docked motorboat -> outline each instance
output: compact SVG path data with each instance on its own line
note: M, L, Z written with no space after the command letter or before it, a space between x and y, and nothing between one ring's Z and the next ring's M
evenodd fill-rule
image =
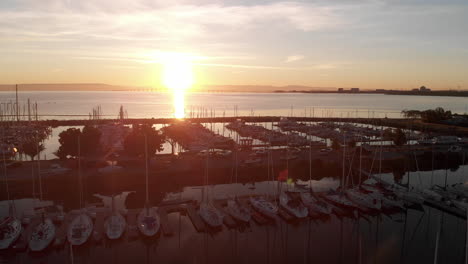
M49 246L55 237L56 230L55 226L50 218L47 218L43 215L40 223L33 227L32 231L29 238L29 249L34 252L38 252L43 250Z
M67 239L70 244L74 246L78 246L84 244L89 238L92 233L93 229L93 224L92 220L88 214L82 212L73 218L72 222L69 224L67 232Z
M22 231L22 227L21 222L18 218L11 216L7 216L0 224L0 250L9 248L18 238L20 235Z
M200 217L211 227L216 228L221 227L223 222L223 217L219 211L212 205L208 203L204 203L200 204L199 213Z
M279 198L280 202L280 205L289 213L298 218L303 218L307 217L308 213L308 209L304 205L301 200L297 200L293 199L286 193L281 193Z
M260 196L256 197L250 197L250 202L255 209L261 213L267 215L277 214L278 210L278 207L269 201L268 201L264 198Z
M142 234L149 237L153 236L157 234L160 228L160 219L156 208L152 207L146 207L141 210L137 217L138 228Z
M111 215L107 218L104 224L107 237L112 240L120 238L125 230L126 225L126 221L124 217L117 211L113 211Z
M309 209L310 210L314 211L320 214L329 215L332 213L332 210L328 204L322 201L317 199L309 192L301 192L300 195L302 201Z
M230 199L227 201L227 205L226 210L231 216L237 220L248 223L249 222L251 218L251 214L249 209L243 205L236 199Z

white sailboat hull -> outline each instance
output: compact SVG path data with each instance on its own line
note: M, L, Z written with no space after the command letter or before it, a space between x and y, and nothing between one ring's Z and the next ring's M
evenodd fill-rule
M22 228L21 221L15 217L9 217L2 223L2 227L0 229L0 250L9 248L18 238L22 232Z
M140 232L144 235L149 237L153 236L157 234L160 228L160 219L156 208L152 207L150 208L143 208L140 212L137 217L138 228Z
M332 212L331 208L325 203L314 198L311 193L307 192L304 192L300 194L302 202L307 206L309 207L309 210L311 210L321 214L330 215Z
M107 218L105 222L105 228L107 237L112 240L119 239L122 235L125 230L126 225L126 221L124 217L118 212L115 212Z
M353 203L343 195L337 194L335 194L331 195L327 195L323 197L335 205L347 208L352 208L352 209L356 207L354 203Z
M250 211L244 206L243 206L236 201L234 200L228 200L227 202L227 206L226 210L231 216L237 220L248 223L250 221L251 217Z
M221 214L211 205L206 203L202 203L200 206L199 213L200 217L210 226L215 228L217 227L221 227L223 222L223 218Z
M407 191L395 191L395 195L399 198L411 203L420 205L424 203L424 198L418 194Z
M294 203L287 194L283 193L280 196L280 205L289 213L298 218L303 218L307 217L308 213L308 209L300 202Z
M349 199L356 204L360 205L361 206L376 210L381 210L381 204L380 199L361 193L359 191L350 189L352 190L347 190L346 193Z
M277 214L278 210L278 207L272 203L266 200L262 197L252 197L251 196L250 201L253 207L261 213L268 215Z
M53 240L54 240L55 236L56 229L55 226L50 218L46 218L44 221L35 226L32 231L29 240L29 249L34 252L38 252L43 250L48 247Z
M89 238L92 233L93 229L93 224L92 219L88 215L84 213L80 213L80 214L74 217L74 218L68 227L67 234L67 239L70 244L74 246L78 246L84 244Z

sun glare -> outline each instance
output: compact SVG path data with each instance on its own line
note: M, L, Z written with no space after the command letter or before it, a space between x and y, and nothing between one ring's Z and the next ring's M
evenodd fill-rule
M185 114L184 99L185 91L191 87L193 83L193 79L192 66L189 59L184 57L180 55L171 55L164 59L163 66L163 82L165 86L172 91L173 95L174 116L177 118L184 118Z

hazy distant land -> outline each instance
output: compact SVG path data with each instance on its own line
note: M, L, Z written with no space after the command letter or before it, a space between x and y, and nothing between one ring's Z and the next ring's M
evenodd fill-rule
M468 90L435 90L429 91L401 90L373 89L346 88L326 87L317 87L296 85L280 86L258 85L199 85L192 88L191 92L255 92L266 93L270 92L279 93L339 93L352 94L367 93L398 95L413 95L436 96L451 96L468 97ZM167 88L160 88L137 86L133 86L113 85L97 83L68 83L60 84L18 84L19 91L151 91L166 92ZM0 84L0 91L15 91L15 85L13 84ZM358 89L353 91L352 89Z

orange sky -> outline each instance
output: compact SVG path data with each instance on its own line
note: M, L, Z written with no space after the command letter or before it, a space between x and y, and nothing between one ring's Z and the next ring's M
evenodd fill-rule
M162 70L168 56L181 56L192 63L195 86L219 84L236 85L302 85L316 87L359 87L363 89L409 89L423 85L436 89L468 89L468 36L466 32L468 5L463 1L389 1L311 1L284 2L278 1L149 1L139 0L133 1L87 0L70 2L65 0L21 1L12 0L0 3L0 44L0 83L103 83L115 85L162 87Z

